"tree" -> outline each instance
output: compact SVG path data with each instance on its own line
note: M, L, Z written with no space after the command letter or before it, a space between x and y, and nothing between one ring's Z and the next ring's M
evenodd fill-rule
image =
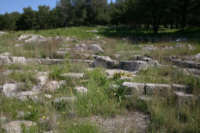
M17 29L16 24L16 22L20 16L21 15L17 12L13 12L9 14L7 13L3 15L0 15L0 29L3 30L3 29L8 30L16 30Z
M31 9L33 8L29 7L27 8L22 9L24 10L23 14L20 16L17 22L17 26L18 30L25 30L32 29L36 28L36 22L37 24L36 19L37 21L36 16L36 12Z
M36 23L37 21L36 27L39 29L44 29L51 28L50 17L50 10L49 6L40 6L39 5L38 10L36 13L36 20L37 18Z

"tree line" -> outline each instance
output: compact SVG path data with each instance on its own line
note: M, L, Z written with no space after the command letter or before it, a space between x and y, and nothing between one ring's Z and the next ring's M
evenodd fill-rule
M55 8L51 9L47 6L39 6L37 11L32 9L31 7L24 8L22 13L17 12L7 13L0 15L0 30L16 30L45 29L49 29L62 27L73 26L83 26L106 25L124 25L129 26L140 29L140 28L151 29L156 33L159 30L160 26L171 28L176 28L183 29L188 26L200 26L200 0L117 0L109 2L106 0L60 0L57 4Z

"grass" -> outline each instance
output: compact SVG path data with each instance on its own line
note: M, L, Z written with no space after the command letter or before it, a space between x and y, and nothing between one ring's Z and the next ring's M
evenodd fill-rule
M190 133L195 133L199 132L199 125L198 125L200 118L199 120L200 107L198 103L197 104L189 105L176 105L173 100L173 97L168 98L170 99L165 100L158 98L156 98L148 105L150 114L151 114L151 119L150 132L172 132L185 133L192 132Z
M100 130L94 125L90 123L84 122L84 124L82 123L76 123L68 125L68 129L67 127L64 131L59 132L62 133L66 133L64 132L73 133L100 133ZM67 122L66 124L68 124Z
M45 36L61 36L68 37L77 38L81 40L94 39L97 35L98 37L98 34L93 32L90 32L90 31L98 29L99 28L93 27L69 27L67 28L60 28L56 29L44 30L34 31L30 31L26 32L28 31L20 32L21 33L30 33L39 34Z

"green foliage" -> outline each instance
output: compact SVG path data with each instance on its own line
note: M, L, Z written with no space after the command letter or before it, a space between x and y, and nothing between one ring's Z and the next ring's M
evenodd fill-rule
M185 132L183 133L192 132L199 132L199 126L198 126L194 123L199 123L199 114L200 108L199 104L195 105L196 104L188 105L178 105L174 103L176 101L173 101L173 97L168 98L170 99L165 100L161 98L157 97L156 99L155 97L151 103L149 103L148 107L151 114L151 120L150 131L153 132ZM171 102L170 102L166 100L171 100Z
M109 83L110 83L105 74L101 71L97 69L91 72L88 72L88 83L87 81L86 86L88 89L88 93L86 94L78 94L78 100L76 104L77 111L78 111L77 113L82 116L87 116L92 114L97 115L101 115L110 116L118 112L118 103L116 102L117 101L108 95L107 90L109 87Z

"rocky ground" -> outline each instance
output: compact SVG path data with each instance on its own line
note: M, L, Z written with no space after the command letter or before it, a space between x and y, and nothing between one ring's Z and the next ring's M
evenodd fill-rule
M184 39L178 39L169 43L156 42L149 44L135 44L123 39L114 39L98 36L88 39L80 39L75 37L55 36L50 36L46 37L38 34L23 33L10 33L0 32L0 122L1 132L10 133L60 133L64 132L75 133L91 133L95 132L116 133L136 133L157 132L171 132L175 131L180 132L186 131L199 132L198 118L200 111L199 101L200 99L200 45L188 41ZM192 107L196 107L191 110L187 109ZM170 112L165 113L168 108ZM168 117L171 113L172 117ZM193 113L193 116L188 114Z

